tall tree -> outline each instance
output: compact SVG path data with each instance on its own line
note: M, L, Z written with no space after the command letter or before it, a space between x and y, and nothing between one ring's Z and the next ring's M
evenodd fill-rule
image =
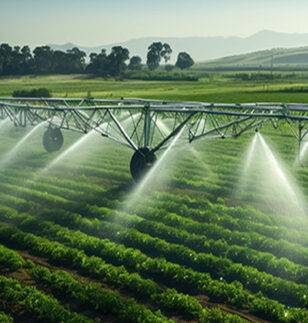
M29 46L26 45L22 47L21 52L23 59L24 62L29 62L32 58L31 51L29 47Z
M34 54L34 71L39 74L45 74L54 73L53 51L53 50L48 46L43 46L39 47L36 47L33 52Z
M100 74L102 75L105 69L106 63L107 63L106 60L107 57L105 48L104 50L103 48L99 54L93 53L90 54L90 62L86 68L86 72L89 73L96 74Z
M90 62L86 69L87 72L104 76L118 76L122 74L125 70L127 66L125 62L129 59L129 50L120 46L116 46L112 48L111 53L107 56L105 51L103 48L100 54L90 53Z
M5 75L13 74L13 70L14 66L12 53L13 51L9 44L4 43L0 45L0 55L2 59L2 73Z
M0 74L10 75L19 74L27 74L31 72L30 66L32 58L30 49L27 45L22 48L16 45L13 49L10 45L4 43L0 45Z
M131 70L140 70L142 69L142 65L141 64L142 60L141 57L137 56L132 56L134 57L131 57L128 67Z
M107 56L108 68L108 74L112 76L118 76L122 74L126 68L128 66L124 63L129 59L129 50L120 46L116 46L112 48L111 53Z
M161 52L161 57L165 60L165 64L169 61L171 56L172 50L169 44L165 43L163 44L163 48Z
M11 69L11 73L14 74L22 74L23 64L22 59L22 55L20 51L20 47L18 46L14 46L14 47L11 54L11 62L12 64Z
M162 50L163 46L161 42L154 42L148 47L147 60L147 65L150 70L154 70L158 68L161 58L160 54Z
M178 55L177 60L175 66L181 69L186 69L194 65L194 61L193 60L189 54L185 52L180 52Z
M85 61L86 53L82 51L81 51L76 47L72 48L74 49L68 49L66 53L67 67L69 73L80 73L84 71L85 67Z
M107 59L106 50L104 49L103 48L99 54L93 53L90 54L90 62L87 67L86 70L86 72L94 74L103 75L107 74L106 73L107 65Z
M172 52L170 45L166 43L162 44L161 42L154 42L148 47L147 60L147 65L150 70L153 70L157 69L160 63L162 57L165 61L166 64L170 58L170 56Z
M22 64L23 65L22 72L24 74L28 74L32 72L33 57L32 56L31 51L29 47L30 46L24 45L21 50Z
M53 72L61 74L71 73L70 72L68 64L69 63L66 57L66 56L65 52L58 50L57 50L53 52L51 59L51 63Z

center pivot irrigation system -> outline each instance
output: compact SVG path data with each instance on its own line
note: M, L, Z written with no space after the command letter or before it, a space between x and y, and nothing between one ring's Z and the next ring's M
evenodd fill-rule
M162 101L124 98L120 100L65 98L64 98L0 98L0 119L9 119L18 127L25 127L29 125L35 125L46 121L47 129L43 137L43 145L48 152L53 152L59 150L63 143L62 130L68 130L84 133L95 131L134 150L130 165L131 174L136 181L156 160L155 153L159 150L167 148L178 133L182 131L181 138L190 143L198 139L206 139L236 137L251 129L256 129L266 122L270 122L274 128L279 128L279 121L283 120L289 125L292 132L299 142L299 152L301 143L308 132L308 104L256 103L234 104L224 104L196 102L168 102Z

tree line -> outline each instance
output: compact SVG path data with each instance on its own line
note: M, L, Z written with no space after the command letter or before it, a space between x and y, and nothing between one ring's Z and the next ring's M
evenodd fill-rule
M121 46L113 46L109 55L103 48L100 53L91 53L89 62L86 62L86 53L75 47L66 51L54 50L48 46L41 46L37 47L31 52L29 46L17 46L11 47L9 44L3 43L0 46L0 75L15 75L38 74L60 74L89 73L99 75L106 77L115 77L123 75L126 70L138 71L144 68L141 57L137 56L130 57L128 49ZM162 60L166 63L165 68L167 71L171 70L175 67L182 69L187 69L195 63L188 53L184 52L179 52L175 65L167 64L171 57L172 49L168 43L154 42L148 48L146 64L147 68L152 71L158 68Z

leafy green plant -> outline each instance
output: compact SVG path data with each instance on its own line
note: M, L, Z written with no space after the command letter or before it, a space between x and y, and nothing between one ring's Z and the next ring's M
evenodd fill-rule
M45 88L36 88L38 89L22 90L15 90L12 94L13 97L37 97L48 98L52 96L51 92L49 89Z

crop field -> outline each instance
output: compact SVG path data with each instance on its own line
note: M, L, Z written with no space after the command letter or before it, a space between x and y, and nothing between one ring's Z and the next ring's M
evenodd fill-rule
M308 72L300 72L294 73L288 72L274 73L274 80L270 81L252 81L248 82L230 78L233 75L238 73L207 73L204 75L200 71L200 78L198 82L184 81L142 81L128 80L115 82L89 76L85 75L25 76L21 77L0 77L0 97L7 97L12 95L13 91L18 90L45 87L51 90L54 97L85 97L89 94L95 98L107 98L138 97L154 99L163 99L173 101L185 101L190 100L208 102L308 102Z
M276 130L267 122L259 131L261 135L251 131L235 139L202 140L172 150L147 186L140 192L130 176L129 167L132 151L98 135L92 135L82 142L80 134L64 131L64 145L60 151L48 154L42 146L43 126L18 146L30 129L19 129L8 123L0 124L0 322L248 322L308 322L308 219L305 213L308 199L308 156L303 156L303 168L297 163L298 143L287 124L282 122ZM95 98L138 97L181 101L188 100L211 102L308 102L308 91L284 91L290 87L304 89L306 75L290 81L273 81L265 85L261 83L247 83L217 75L213 78L202 78L197 82L152 82L132 81L114 82L74 75L12 78L0 78L0 97L10 96L13 90L37 87L46 87L52 90L53 96L84 97L90 93ZM257 148L248 167L249 153L253 141L257 142ZM273 153L272 163L264 155L268 146Z

